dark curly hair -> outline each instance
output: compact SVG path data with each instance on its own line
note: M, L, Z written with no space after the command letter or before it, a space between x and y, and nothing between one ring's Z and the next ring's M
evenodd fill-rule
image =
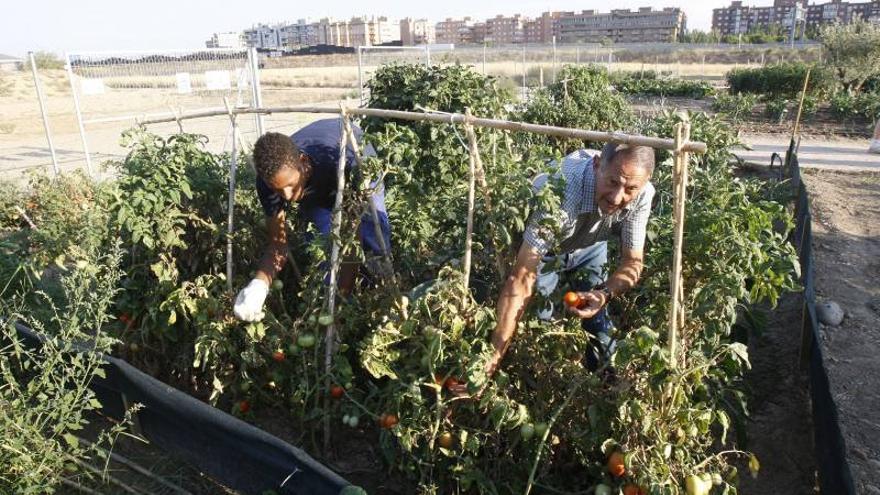
M280 169L286 166L297 166L299 157L301 152L289 136L281 133L269 132L260 137L256 142L254 146L253 156L254 166L257 174L265 180L272 178Z

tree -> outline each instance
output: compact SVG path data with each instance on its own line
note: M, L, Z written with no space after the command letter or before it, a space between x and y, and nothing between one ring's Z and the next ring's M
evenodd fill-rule
M824 55L828 64L834 71L846 90L853 92L859 92L866 80L873 76L880 74L880 26L863 20L859 19L849 24L832 24L821 29L821 39Z
M64 61L59 58L56 54L50 52L40 51L34 53L34 59L38 69L64 69Z

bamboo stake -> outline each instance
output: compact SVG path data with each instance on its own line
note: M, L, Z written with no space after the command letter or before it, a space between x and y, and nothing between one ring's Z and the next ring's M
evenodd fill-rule
M83 461L72 456L67 456L70 460L87 470L101 477L101 479L111 484L119 487L124 491L133 495L149 495L144 492L127 484L115 477Z
M799 125L801 117L804 100L807 89L811 71L811 67L808 67L805 77L802 92L800 98L797 115L791 136L791 141L794 142L799 130Z
M649 146L658 149L675 150L674 140L660 138L632 135L616 132L606 132L575 129L513 121L473 117L468 118L461 114L439 114L367 108L350 108L345 111L350 115L369 116L392 119L442 123L463 123L467 122L476 127L485 127L520 132L526 132L575 139L603 142L615 142L624 144ZM259 108L242 108L232 111L237 114L307 113L315 113L338 114L340 110L329 107L287 106L283 107ZM179 116L181 120L224 115L228 112L211 110L195 112ZM699 142L687 142L682 149L689 152L705 153L707 144ZM141 125L174 122L175 118L155 118L136 121Z
M149 478L174 491L183 495L191 495L191 493L163 478L134 462L116 453L107 450L81 437L77 437L80 442L95 449L97 451L109 456L113 460L127 467L144 476Z
M101 492L96 491L86 487L78 483L66 478L60 478L60 482L64 485L72 488L88 495L102 495Z
M226 266L227 290L231 293L233 290L233 242L232 237L234 233L234 206L235 190L237 167L237 138L238 130L236 117L230 105L227 96L223 100L232 125L232 147L230 165L229 190L228 195L227 241L226 246ZM179 115L177 121L182 131L182 126Z
M399 292L393 270L393 264L389 248L385 243L385 239L379 221L378 211L371 198L367 198L366 204L374 225L374 231L382 251L382 257L385 266L383 268L384 276L393 281L394 292ZM360 146L355 136L349 118L344 118L343 123L345 128L348 141L352 146L354 153L356 163L361 170L364 169ZM377 180L377 185L384 188L384 184Z
M332 320L326 331L325 340L325 357L324 364L326 390L331 386L330 372L332 365L332 359L335 349L336 330L335 315L335 303L341 246L340 233L342 221L342 207L345 184L345 175L346 153L348 137L344 124L340 132L339 157L337 171L337 188L332 220L331 235L332 243L330 265L330 276L327 299L327 308ZM330 415L324 415L324 448L325 452L329 451L331 438L330 433ZM340 103L339 113L344 122L348 117L348 112L344 105ZM325 395L325 410L329 410L329 395Z
M485 169L478 148L477 138L473 126L466 126L465 129L468 139L470 153L473 157L475 162L475 174L476 180L484 196L486 204L486 210L489 212L493 211L492 199L486 178ZM490 223L488 227L490 237L492 241L495 254L495 262L499 277L503 280L506 275L500 247L497 245L494 224ZM493 167L495 156L495 137L493 133L492 139L493 149Z
M478 152L476 138L470 140L469 151L469 172L468 205L465 250L463 258L463 276L464 294L463 305L466 303L468 295L469 278L471 269L473 221L475 206L476 159ZM465 129L469 136L474 135L473 126L466 120ZM471 116L469 108L466 112L467 117Z
M673 363L677 366L678 328L684 326L684 316L682 306L683 297L682 276L682 255L687 179L687 153L684 149L690 134L690 124L686 119L675 126L675 137L676 149L674 153L673 168L673 180L674 202L673 211L674 231L673 264L671 274L670 286L671 304L669 316L669 351Z

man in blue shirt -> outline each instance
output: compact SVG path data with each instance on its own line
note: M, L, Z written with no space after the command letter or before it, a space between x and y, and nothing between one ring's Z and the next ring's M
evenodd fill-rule
M285 264L287 252L286 209L292 201L298 203L298 215L301 221L312 224L320 234L329 237L337 189L337 172L339 160L339 144L343 123L339 117L312 122L289 137L279 133L268 133L259 138L255 144L253 157L257 176L256 186L259 198L267 218L268 241L253 280L239 292L234 304L234 315L245 321L257 321L263 318L263 305L273 279ZM377 237L372 215L368 211L362 219L358 232L367 255L383 255L383 242ZM377 212L385 248L390 249L390 227L384 203L384 187L374 185L374 193L371 200ZM354 267L345 264L338 283L343 294L350 291L354 281ZM346 175L351 181L356 174L354 149L349 145L346 150ZM356 125L352 125L355 137L360 142L363 133ZM364 149L364 156L376 156L371 145Z

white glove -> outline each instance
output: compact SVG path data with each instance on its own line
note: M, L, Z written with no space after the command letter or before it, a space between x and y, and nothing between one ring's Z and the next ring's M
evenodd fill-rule
M264 316L263 305L269 291L269 287L267 283L260 279L253 279L248 285L239 292L234 304L234 313L236 317L244 321L252 322L261 320Z

